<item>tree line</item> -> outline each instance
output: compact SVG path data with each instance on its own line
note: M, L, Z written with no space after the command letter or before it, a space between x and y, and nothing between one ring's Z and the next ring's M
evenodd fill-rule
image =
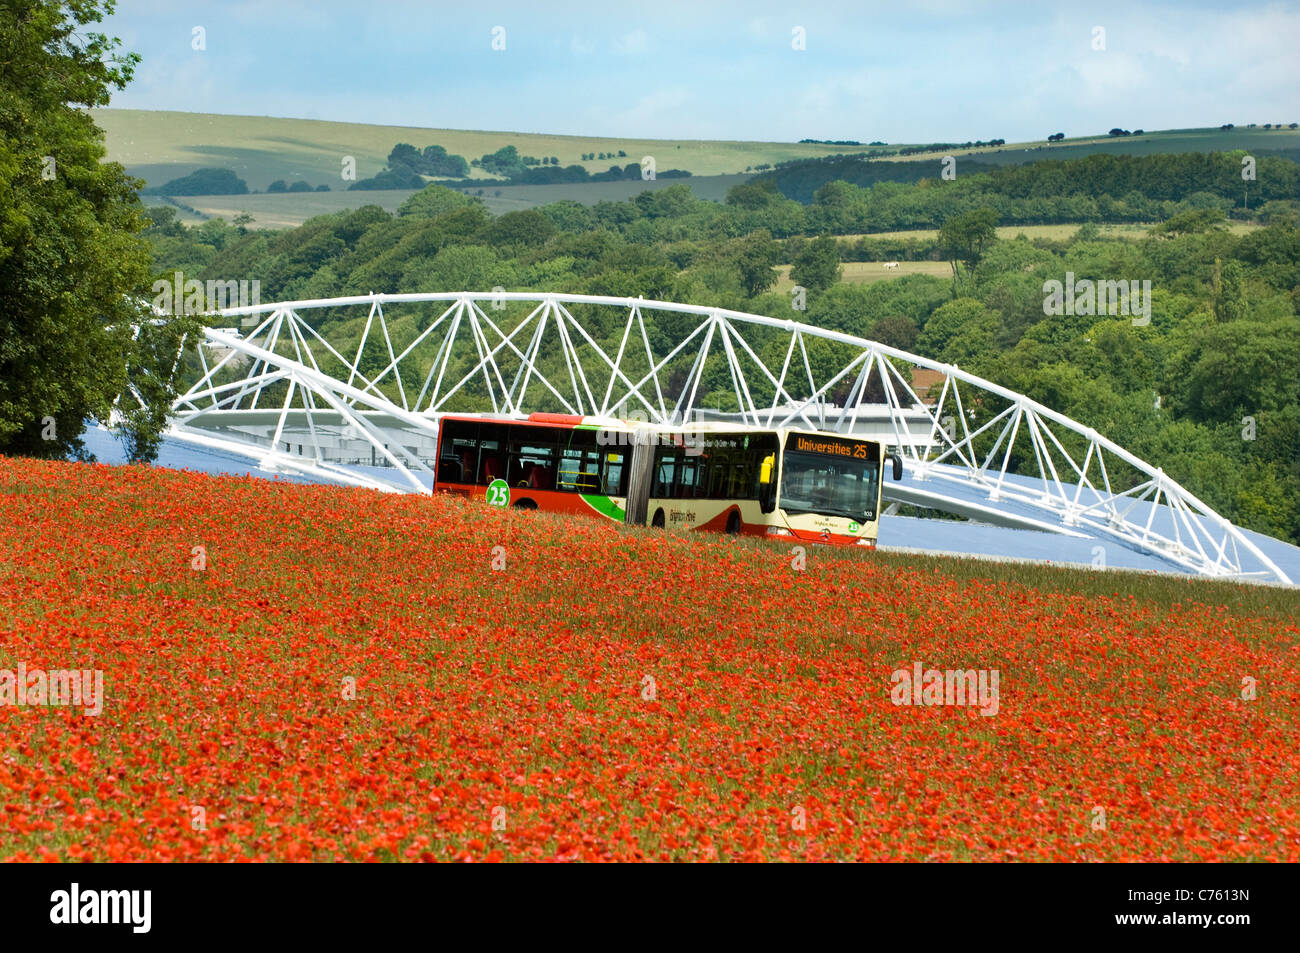
M1097 153L1077 159L1045 159L1022 164L994 165L960 157L955 161L956 178L943 186L1011 199L1108 195L1119 200L1135 195L1151 201L1180 201L1198 192L1237 202L1243 195L1243 151L1167 153L1138 156ZM943 182L941 161L895 162L838 156L782 163L761 178L772 183L783 196L808 204L823 185L837 181L865 187L884 182L915 183L925 180ZM1300 196L1300 165L1283 157L1259 155L1253 181L1249 183L1256 201L1292 200Z
M424 187L429 179L436 179L460 186L493 185L539 185L632 180L643 178L641 165L636 162L610 166L605 172L592 173L580 163L561 167L557 156L537 157L520 154L515 145L506 145L495 151L466 162L462 156L448 154L443 147L433 145L420 152L408 144L398 143L389 154L387 168L375 176L355 182L349 188L355 190L416 189ZM657 173L656 178L684 178L692 175L688 170L668 169ZM471 177L471 167L501 177L494 179L475 179ZM584 153L584 161L595 160L597 153ZM615 153L599 153L600 159L615 158ZM626 157L625 151L619 150L616 157Z

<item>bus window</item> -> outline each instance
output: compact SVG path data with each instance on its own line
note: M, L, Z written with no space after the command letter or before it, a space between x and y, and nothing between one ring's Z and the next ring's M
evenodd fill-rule
M582 454L581 450L569 448L560 451L557 475L557 484L556 488L562 491L576 491L580 490Z
M627 460L625 453L621 451L605 452L602 468L602 491L605 495L614 496L626 496Z
M440 454L437 471L437 482L456 483L472 483L477 463L479 426L476 421L444 420L440 428Z
M700 470L698 458L687 456L680 461L676 495L681 498L693 498L696 494L697 477Z
M443 438L441 454L438 464L437 479L439 483L459 483L472 482L477 458L476 441L452 440Z
M710 470L709 496L716 499L725 498L727 462L723 459L717 459L711 463Z
M453 483L484 485L496 478L504 476L504 448L507 431L506 425L458 420L444 420L441 425L440 440L441 453L438 463L438 480Z
M465 443L457 442L453 448L454 460L458 477L457 482L471 484L475 482L478 464L477 441L473 443Z
M728 491L728 497L734 499L752 498L754 495L752 486L748 485L747 474L748 468L745 462L734 462L730 468L730 483Z
M560 431L561 438L567 440L568 447L579 447L583 449L593 449L599 446L599 431L583 425L568 431Z
M562 451L560 456L558 489L571 492L594 493L599 492L599 456L595 449L571 447Z
M512 442L507 481L513 486L540 489L555 489L556 448L552 446L538 445L526 440L516 440Z
M876 518L876 507L880 492L878 461L870 458L848 457L817 452L793 451L788 446L782 463L781 486L781 506L788 513L813 513L843 517L857 521L868 522Z
M580 477L581 477L580 485L582 492L595 493L600 491L600 485L601 453L595 448L584 450L581 465Z
M671 497L674 492L676 472L676 459L673 449L659 449L656 454L655 476L651 495L657 498L664 498Z
M477 459L470 461L474 467L472 478L467 478L466 482L482 485L490 484L494 479L504 479L506 475L506 463L505 454L509 433L507 425L488 421L478 427L478 436Z

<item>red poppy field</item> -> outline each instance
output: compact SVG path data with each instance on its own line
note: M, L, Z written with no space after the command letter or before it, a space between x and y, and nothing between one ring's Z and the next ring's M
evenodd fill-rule
M461 502L172 472L0 459L0 669L103 671L102 714L48 705L0 705L1 857L12 860L638 860L1300 860L1300 604L1296 592L813 548L799 572L787 547L702 535L670 535ZM998 711L988 717L971 705L897 705L891 698L891 672L923 666L999 672Z

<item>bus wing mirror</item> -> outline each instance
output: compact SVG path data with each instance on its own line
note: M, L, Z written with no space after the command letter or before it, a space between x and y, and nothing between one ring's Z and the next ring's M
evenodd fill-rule
M903 462L900 454L889 453L886 458L892 462L892 477L894 481L901 481L903 474Z
M770 454L763 459L760 474L760 483L766 485L772 483L772 473L775 461L775 454Z

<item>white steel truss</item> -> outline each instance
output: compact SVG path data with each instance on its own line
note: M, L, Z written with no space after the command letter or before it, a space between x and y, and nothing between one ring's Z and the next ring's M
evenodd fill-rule
M216 325L241 320L248 333L213 327L181 356L192 383L174 403L171 436L253 458L268 468L388 491L429 492L438 418L449 412L523 416L536 410L677 424L706 417L747 424L861 433L866 419L904 458L908 486L887 484L890 498L1070 535L1108 538L1205 576L1289 579L1244 533L1172 479L1100 434L1022 395L948 365L872 341L790 320L708 307L629 298L548 293L448 292L345 297L230 308L218 313ZM938 372L925 400L913 384L915 368ZM344 352L329 339L357 342ZM702 405L727 403L711 413Z

